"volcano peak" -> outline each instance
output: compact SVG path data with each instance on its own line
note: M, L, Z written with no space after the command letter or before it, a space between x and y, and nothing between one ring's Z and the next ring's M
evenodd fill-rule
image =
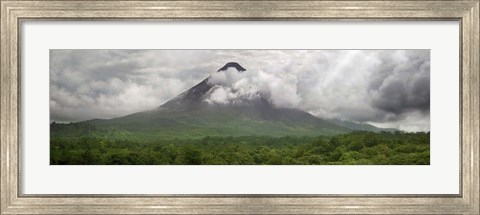
M246 71L246 69L236 62L229 62L226 64L216 72L225 71L230 68L235 68L238 72L242 72Z

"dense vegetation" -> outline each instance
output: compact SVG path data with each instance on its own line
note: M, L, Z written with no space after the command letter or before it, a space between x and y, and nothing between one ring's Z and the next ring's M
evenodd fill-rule
M379 133L358 131L350 133L331 136L305 137L286 136L282 137L251 136L227 137L208 137L193 139L174 139L142 140L129 138L129 134L113 129L95 130L87 128L73 129L68 132L69 136L52 133L50 145L51 149L50 164L55 165L116 165L120 164L131 165L185 165L224 165L228 164L251 165L353 165L357 164L364 165L374 164L379 165L392 164L413 165L417 164L428 165L430 161L430 133L383 132Z

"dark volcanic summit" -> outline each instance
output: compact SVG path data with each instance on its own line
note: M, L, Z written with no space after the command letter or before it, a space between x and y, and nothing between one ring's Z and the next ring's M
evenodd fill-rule
M235 68L238 72L242 72L246 71L246 69L236 62L230 62L228 63L224 66L218 70L218 72L227 70L229 68Z
M210 90L216 86L209 82L210 77L208 77L193 87L170 100L159 107L159 108L164 109L168 109L172 110L174 109L181 110L185 110L194 108L198 108L201 106L205 106L205 101L204 100ZM222 72L227 70L230 68L235 68L239 72L245 72L246 69L236 62L229 62L222 67L216 72Z

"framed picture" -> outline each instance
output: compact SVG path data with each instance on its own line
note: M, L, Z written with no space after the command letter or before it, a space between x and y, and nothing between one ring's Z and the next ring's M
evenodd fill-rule
M479 1L131 1L5 1L1 0L1 85L0 98L1 214L338 214L479 214L479 59Z

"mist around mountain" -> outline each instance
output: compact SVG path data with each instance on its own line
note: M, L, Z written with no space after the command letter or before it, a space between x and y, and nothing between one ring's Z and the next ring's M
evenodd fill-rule
M346 120L334 119L329 119L328 121L334 124L349 128L349 129L357 131L362 131L381 132L394 132L399 131L398 129L390 128L382 128L376 127L370 124L366 123L359 123L351 121Z
M369 124L333 119L322 119L300 109L279 106L270 100L267 92L255 88L231 86L228 75L238 78L237 74L248 73L247 69L234 62L229 62L214 74L191 88L156 108L112 119L95 119L73 123L50 123L50 164L55 165L220 165L350 165L362 164L366 165L411 164L428 165L430 161L429 152L429 132L407 133L392 129L379 128Z
M251 136L249 135L278 137L285 136L307 136L330 135L346 133L356 130L375 131L394 131L394 129L383 129L367 124L363 124L347 121L321 119L309 113L298 109L277 107L269 100L268 96L259 91L253 91L246 94L238 94L230 102L218 101L211 97L218 92L222 93L220 88L225 84L212 81L212 77L208 77L190 89L173 98L157 108L113 119L95 119L82 122L96 127L113 128L124 131L142 139L167 138L199 138L207 136ZM239 73L248 72L244 67L234 62L229 62L216 72L221 73ZM235 95L235 92L227 92ZM55 134L56 130L51 132Z

